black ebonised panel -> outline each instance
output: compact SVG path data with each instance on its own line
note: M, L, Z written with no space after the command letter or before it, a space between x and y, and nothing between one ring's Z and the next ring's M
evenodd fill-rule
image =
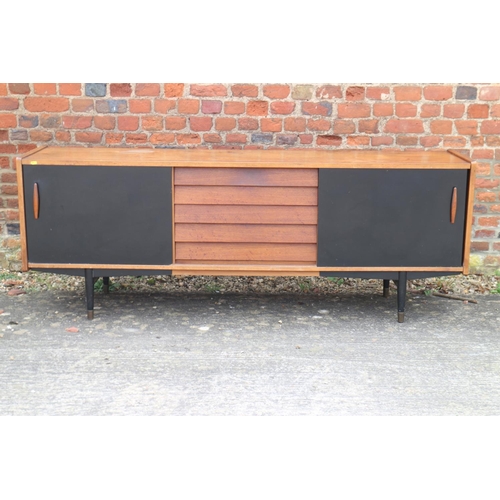
M468 170L376 169L319 169L318 266L375 267L460 267L463 262L463 254ZM450 211L453 187L458 190L458 204L455 224L450 223Z
M29 262L50 263L71 263L167 265L172 263L172 168L73 166L23 166L28 258ZM38 183L40 198L40 218L35 219L33 213L33 184Z

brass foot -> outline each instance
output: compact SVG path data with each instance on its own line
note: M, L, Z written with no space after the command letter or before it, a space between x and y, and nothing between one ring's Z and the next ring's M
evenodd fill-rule
M399 323L403 323L404 321L404 312L398 312L398 321Z
M87 312L87 316L89 320L93 320L94 318L94 311L92 310L88 310Z

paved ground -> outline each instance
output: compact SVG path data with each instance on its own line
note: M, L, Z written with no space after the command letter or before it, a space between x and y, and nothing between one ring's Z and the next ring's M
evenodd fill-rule
M397 324L394 292L390 298L353 294L319 298L312 295L259 295L181 294L123 292L96 296L95 321L87 321L83 293L59 292L40 292L14 297L3 295L0 304L0 388L0 415L500 415L500 297L475 295L478 305L429 296L408 296L406 323ZM65 331L74 326L79 332Z

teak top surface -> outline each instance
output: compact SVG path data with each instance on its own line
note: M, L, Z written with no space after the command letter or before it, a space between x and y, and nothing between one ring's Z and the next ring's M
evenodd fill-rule
M300 149L276 150L227 150L181 149L117 148L98 147L94 148L76 147L49 147L24 155L21 163L29 165L102 166L150 166L191 167L290 168L451 168L469 168L471 163L448 151L410 151L326 150Z

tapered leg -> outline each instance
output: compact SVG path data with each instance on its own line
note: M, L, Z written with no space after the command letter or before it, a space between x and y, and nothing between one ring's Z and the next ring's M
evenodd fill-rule
M397 294L398 316L398 322L403 324L404 320L405 303L407 284L407 272L399 272L399 277L397 285Z
M103 277L103 292L106 294L110 293L109 292L110 278L108 277Z
M390 290L389 288L390 280L383 279L383 296L387 298L388 297L389 297Z
M92 320L94 317L94 284L93 273L92 269L85 269L85 279L86 295L87 315L89 320Z

